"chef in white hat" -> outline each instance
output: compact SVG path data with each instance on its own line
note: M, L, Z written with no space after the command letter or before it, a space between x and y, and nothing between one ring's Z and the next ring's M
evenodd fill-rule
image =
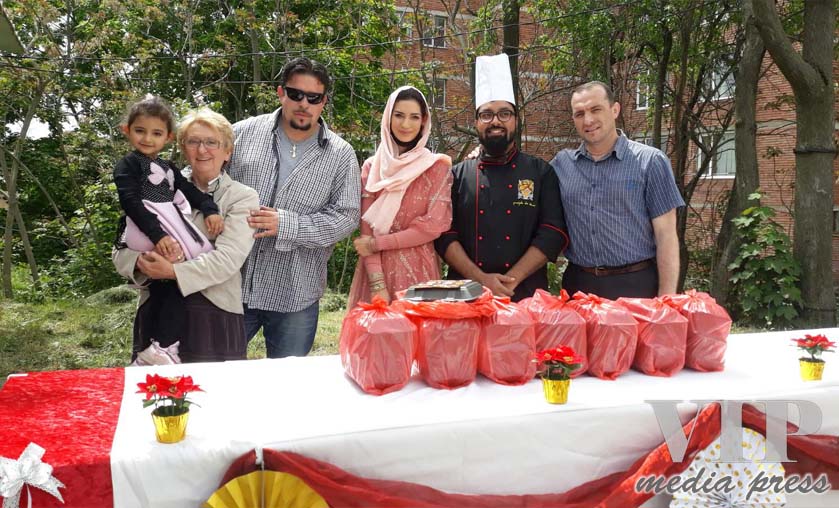
M515 141L517 129L517 111L508 56L500 55L477 57L475 77L476 128L481 146L479 159L467 160L453 167L452 205L453 209L452 228L435 241L436 249L449 265L448 279L471 279L479 282L498 296L507 296L517 301L533 295L536 289L548 289L547 261L555 261L568 242L556 174L547 162L519 151Z

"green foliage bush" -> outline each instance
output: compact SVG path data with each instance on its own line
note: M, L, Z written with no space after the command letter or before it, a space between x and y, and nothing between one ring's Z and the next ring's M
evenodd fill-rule
M742 241L737 257L728 267L731 272L733 303L741 321L770 328L780 328L790 326L798 315L802 302L799 286L801 268L793 257L790 239L779 223L773 220L775 212L768 206L753 206L744 210L740 216L732 220ZM762 197L758 192L748 198L757 201Z

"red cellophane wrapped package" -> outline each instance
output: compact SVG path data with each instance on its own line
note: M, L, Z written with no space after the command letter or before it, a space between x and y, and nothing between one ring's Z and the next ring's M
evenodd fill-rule
M577 292L569 304L574 309L587 321L587 350L588 372L598 378L613 380L630 368L635 354L637 339L637 323L629 311L616 302L596 295Z
M674 295L670 298L672 302L688 320L688 329L686 349L686 366L692 369L704 372L724 370L724 357L732 321L726 310L716 303L715 299L706 293L691 289L680 295Z
M649 375L670 377L684 367L688 325L687 319L668 303L669 297L658 298L618 298L618 302L630 311L638 323L638 341L633 366L637 370Z
M454 389L470 384L476 378L478 359L478 345L481 329L481 318L495 313L490 290L485 289L479 298L471 302L443 300L417 302L408 300L396 300L391 307L400 310L412 319L418 330L416 357L421 376L428 385L435 388ZM401 297L403 293L397 293L397 297Z
M586 350L586 321L573 309L568 305L569 297L565 290L561 290L560 295L555 296L544 290L538 288L533 297L521 300L518 304L528 310L534 322L536 335L536 352L557 347L563 345L571 347L583 360L582 366L571 375L572 379L587 371Z
M533 322L527 310L519 305L511 302L509 298L494 298L495 314L483 318L478 353L478 371L488 378L498 383L508 385L520 385L526 383L535 377L536 365L534 361L535 347L535 330Z
M376 296L371 303L359 303L344 318L340 335L340 355L345 371L366 393L380 395L401 389L410 380L418 328L405 315L388 307L387 302Z

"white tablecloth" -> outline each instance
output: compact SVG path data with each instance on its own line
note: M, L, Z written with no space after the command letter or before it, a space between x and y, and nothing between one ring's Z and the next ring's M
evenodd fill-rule
M417 377L401 391L378 397L364 394L344 375L338 356L297 358L127 369L124 398L111 455L116 508L197 506L208 498L233 460L249 450L261 447L297 452L330 463L364 477L415 482L450 492L508 494L560 492L625 468L664 441L648 400L755 399L811 400L824 412L821 433L839 435L839 364L829 362L822 382L802 382L798 373L797 351L788 339L816 331L731 335L724 372L706 373L685 370L671 378L650 377L631 371L612 382L586 376L573 380L568 404L560 406L544 403L539 379L519 387L500 386L479 376L475 383L454 391L430 389ZM135 385L152 372L170 375L189 374L206 392L193 397L201 407L191 410L187 439L173 446L156 443L148 409L143 409ZM685 404L679 410L684 422L694 415ZM823 330L832 341L839 337L839 329Z

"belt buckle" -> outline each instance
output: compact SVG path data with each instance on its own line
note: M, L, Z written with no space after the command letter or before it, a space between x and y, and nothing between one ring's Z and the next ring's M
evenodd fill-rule
M601 266L598 266L594 268L594 273L596 277L604 276L608 274L607 269Z

